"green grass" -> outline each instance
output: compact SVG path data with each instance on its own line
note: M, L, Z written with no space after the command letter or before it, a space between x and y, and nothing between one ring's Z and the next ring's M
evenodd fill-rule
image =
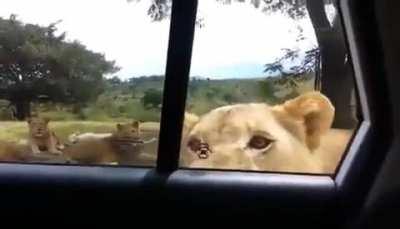
M64 111L42 111L40 113L42 117L47 117L51 119L51 120L58 121L76 120L78 117L70 112Z
M128 101L124 107L125 113L122 114L127 118L131 119L140 120L147 122L159 122L160 120L161 114L161 110L157 109L145 109L142 104L139 100L133 100L133 99Z

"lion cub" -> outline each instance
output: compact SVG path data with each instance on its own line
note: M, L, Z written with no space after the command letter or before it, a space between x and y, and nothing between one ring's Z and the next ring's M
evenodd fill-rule
M49 130L48 124L50 120L47 118L32 117L27 120L29 128L29 144L31 148L33 154L39 154L44 151L54 154L58 154L59 155L63 153L59 150L63 150L63 146L58 138L54 132Z
M121 124L116 124L116 132L109 134L89 134L75 135L74 138L75 142L71 145L67 147L64 151L71 159L84 163L99 163L101 164L119 163L131 160L141 152L140 146L142 142L140 139L140 124L137 120L131 123Z

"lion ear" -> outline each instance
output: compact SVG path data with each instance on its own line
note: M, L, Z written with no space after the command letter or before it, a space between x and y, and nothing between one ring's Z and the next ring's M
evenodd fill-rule
M119 123L116 124L117 130L121 130L122 129L122 125Z
M140 122L138 121L133 121L132 123L132 127L136 128L137 130L139 128Z
M50 121L50 118L46 117L43 118L43 119L47 125Z
M187 132L199 121L199 117L196 115L192 113L186 112L185 111L184 124L183 128L185 132Z
M312 150L316 149L320 145L321 137L324 134L330 129L334 119L334 115L335 111L334 107L328 98L322 94L318 92L309 92L287 101L282 104L273 107L274 110L286 114L284 115L290 117L297 121L301 121L304 125L305 129L305 138L307 146Z

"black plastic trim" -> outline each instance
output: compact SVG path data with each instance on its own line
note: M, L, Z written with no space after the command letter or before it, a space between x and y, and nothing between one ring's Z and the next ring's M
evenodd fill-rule
M181 140L181 135L184 117L187 91L187 86L189 79L191 61L191 57L195 26L197 7L197 0L174 0L172 4L172 9L168 55L165 78L162 111L160 129L160 139L158 149L163 149L158 151L157 164L158 171L167 172L172 172L178 168L180 146Z

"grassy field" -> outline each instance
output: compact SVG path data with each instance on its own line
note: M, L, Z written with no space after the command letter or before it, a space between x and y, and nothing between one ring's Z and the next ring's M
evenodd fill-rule
M71 105L64 104L42 103L35 103L32 107L32 112L44 117L51 118L50 126L63 141L67 140L68 136L73 133L78 131L81 133L89 132L102 133L113 132L117 122L129 122L132 120L140 120L144 122L142 126L144 137L153 137L158 136L159 123L161 115L161 109L158 107L145 107L142 101L143 96L147 90L152 89L163 91L164 77L137 78L133 84L126 82L116 86L110 86L100 95L94 100L81 107L79 112L74 112ZM265 85L261 82L266 82L265 79L239 79L207 80L203 79L201 80L191 80L189 84L188 96L186 110L193 113L200 115L204 114L217 107L238 103L257 102L267 102L272 105L293 97L304 92L312 90L314 82L313 79L308 80L301 83L294 89L290 89L272 84ZM8 115L1 113L9 110L0 110L0 140L17 141L27 138L28 131L26 122L9 121Z
M100 133L109 133L115 131L117 122L80 121L54 121L49 123L50 129L54 131L57 135L64 143L68 143L68 136L73 133L78 131L81 133L89 132ZM157 140L143 145L143 155L146 159L138 159L138 160L129 162L130 165L147 166L154 166L158 147L159 123L155 122L142 123L141 130L142 128L142 139L147 140L154 138ZM10 142L18 142L23 141L25 145L28 134L28 124L25 122L4 121L0 123L0 140ZM65 163L62 158L52 156L44 159L46 160L36 158L32 159L28 159L28 161L45 162L51 160L52 163Z
M115 131L117 122L109 122L87 121L54 121L49 123L49 127L64 141L66 141L69 135L73 133L78 131L81 133L89 132L100 133L109 133ZM13 141L17 141L22 139L26 139L28 135L28 124L25 122L4 121L0 123L0 140ZM142 128L144 138L145 137L158 137L159 123L155 122L147 122L142 124L141 128Z

